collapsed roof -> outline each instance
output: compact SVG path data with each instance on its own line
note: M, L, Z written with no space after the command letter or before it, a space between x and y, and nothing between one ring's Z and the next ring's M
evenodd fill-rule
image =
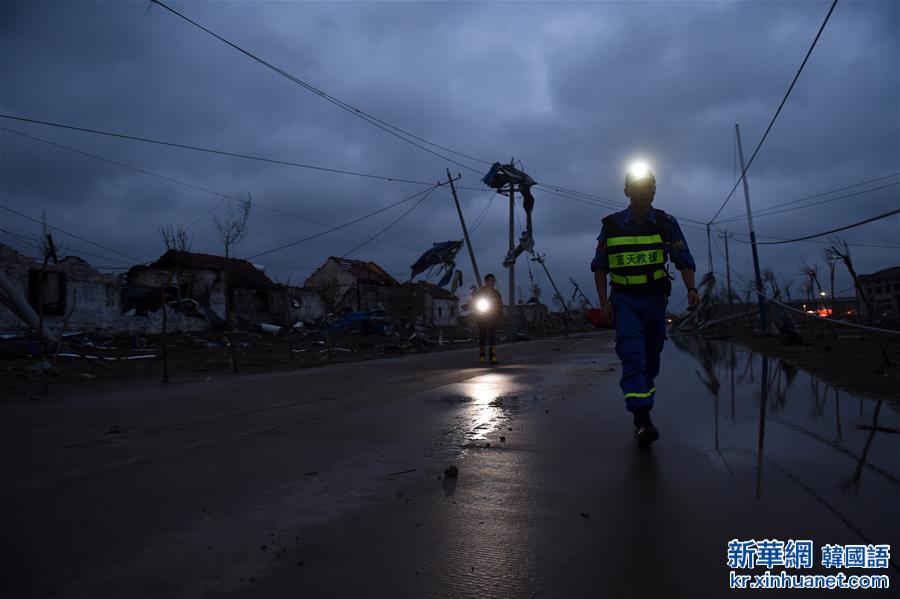
M160 269L173 270L177 269L186 270L208 270L224 272L228 272L231 287L251 289L267 289L276 287L275 283L251 263L245 260L200 253L195 253L176 250L169 250L150 265L133 267L129 272L139 272L143 270L156 270Z

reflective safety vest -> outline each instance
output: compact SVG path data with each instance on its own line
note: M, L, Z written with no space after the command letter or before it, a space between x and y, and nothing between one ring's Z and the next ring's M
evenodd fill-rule
M603 223L606 235L606 252L608 257L610 282L613 289L640 294L664 293L667 274L665 268L665 248L668 241L664 222L667 217L662 210L654 209L656 224L645 221L639 226L637 235L624 232L613 215L604 218Z

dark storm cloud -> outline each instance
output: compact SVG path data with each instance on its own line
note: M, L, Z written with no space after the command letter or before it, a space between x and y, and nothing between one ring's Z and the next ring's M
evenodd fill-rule
M740 122L747 159L753 151L827 11L828 3L677 2L657 3L186 3L172 7L323 90L417 135L489 161L517 158L536 179L600 195L626 205L621 191L624 166L636 155L649 158L659 179L658 206L677 215L707 221L734 184L733 123ZM299 162L426 181L445 178L444 168L463 174L462 187L481 187L478 175L404 143L307 92L158 7L142 3L5 3L0 10L1 109L7 113ZM900 7L895 3L841 2L748 176L756 209L899 171L898 135ZM146 260L160 250L156 228L170 222L189 224L217 205L219 197L3 132L0 147L0 190L6 205L35 217L46 210L51 223ZM262 206L337 225L417 192L421 187L341 176L104 138L4 120L4 126L226 194L250 193ZM537 191L536 245L566 293L571 275L590 288L589 264L604 209ZM842 225L898 206L897 186L820 207L757 219L758 234L791 237ZM258 259L279 277L300 281L329 255L342 255L399 216L409 203L342 231ZM460 235L448 191L439 188L420 207L382 236L386 241L416 249ZM319 226L259 207L238 255L250 256L323 230ZM497 196L473 239L483 270L498 272L507 241L508 200ZM803 261L820 262L821 243L762 247L762 261L786 277ZM417 256L416 251L376 241L354 254L403 273ZM896 218L845 233L850 241L897 244ZM896 249L855 248L859 271L870 271L900 262ZM219 251L210 217L194 225L196 251ZM707 264L705 232L681 221L702 272ZM470 224L489 202L490 192L459 192ZM733 264L742 277L750 276L748 247L732 240ZM2 228L34 236L37 226L4 212ZM743 196L740 187L721 217L743 214ZM746 235L745 221L720 225ZM521 262L517 279L527 288L528 268ZM70 247L110 255L72 239ZM716 271L723 268L719 249L712 250ZM550 287L533 268L548 302ZM452 156L480 171L488 165Z

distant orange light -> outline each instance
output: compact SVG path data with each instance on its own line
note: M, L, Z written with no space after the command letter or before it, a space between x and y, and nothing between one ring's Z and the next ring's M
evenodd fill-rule
M816 314L820 317L827 317L832 315L832 309L828 308L820 308L815 311Z

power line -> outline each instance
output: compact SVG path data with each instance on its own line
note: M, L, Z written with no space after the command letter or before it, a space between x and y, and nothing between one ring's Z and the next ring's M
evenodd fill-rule
M566 192L552 191L544 189L544 193L548 193L555 196L608 210L612 210L619 211L626 207L623 203L619 204L612 203L606 204L600 202L587 199L583 197L576 197ZM679 216L670 212L666 213L676 218L682 227L705 231L705 223L692 219ZM683 223L695 223L698 225L704 225L701 227ZM553 188L556 189L563 189L561 188Z
M745 177L748 170L753 162L779 115L806 64L837 4L838 0L833 0L832 4L804 58L789 87L752 155L740 175L734 186L720 207L709 221L710 225L717 218L734 193L740 183Z
M473 235L485 220L494 200L498 194L492 190L484 209L482 211L478 217L477 217L472 229Z
M142 173L151 176L218 196L224 195L212 190L157 173L91 153L34 136L15 130L0 126L0 130L27 138L42 143L102 161Z
M857 192L823 200L800 206L773 211L765 212L761 214L753 214L754 217L761 217L774 215L795 210L803 209L820 205L865 194L870 192L884 189L895 186L900 185L900 182L896 182Z
M328 228L333 226L313 219L312 219L298 215L282 210L259 204L255 204L261 208L279 214ZM389 245L414 252L419 252L419 250L415 248L401 244L396 243L385 240L377 239L376 241ZM367 235L359 232L347 229L342 229L343 232L359 237L367 237Z
M894 245L877 244L855 243L851 242L847 244L852 247L880 248L883 249L900 249L900 246ZM782 241L787 241L787 238L767 235L757 235L757 238L768 239L772 239ZM814 243L818 244L831 245L831 242L812 239L802 241L805 243ZM735 241L744 244L749 244L751 241L739 239L734 237ZM743 233L731 232L733 236L749 237L748 235ZM714 227L713 230L720 232L723 231Z
M15 130L0 126L0 130L18 135L32 140L75 153L151 176L220 197L220 199L212 209L197 218L188 225L185 230L189 230L216 211L226 199L230 199L224 194L151 171L101 156L47 140ZM149 252L142 255L139 259L143 259Z
M43 255L43 249L36 243L30 240L25 236L0 229L0 233L8 236L10 240L28 247L39 255ZM113 270L122 270L126 267L119 265L114 266L89 264L89 266L96 270L108 269ZM90 282L90 280L77 278L67 275L67 280L74 281L81 281ZM37 262L37 258L30 257L26 254L22 254L28 259ZM92 255L85 252L78 251L78 254ZM72 254L63 257L60 261L72 256ZM93 255L95 256L106 260L106 257ZM48 265L48 268L54 268Z
M59 148L148 175L209 194L220 198L213 208L197 218L186 227L188 231L201 221L207 218L218 209L225 200L231 201L232 197L226 194L151 171L68 146L0 126L0 130L12 133ZM254 205L262 209L321 226L330 227L330 225L312 219L274 208L254 200ZM413 248L384 240L378 240L379 242L414 251L419 251ZM345 232L362 237L366 235L351 230Z
M429 145L472 160L486 164L491 164L490 162L464 154L415 135L380 119L360 109L350 105L304 81L206 28L188 17L171 8L159 0L150 0L156 4L262 65L344 110L382 130L404 141L425 151L478 174L478 170L416 143L408 138L413 138Z
M318 166L251 155L207 148L197 146L147 138L120 133L99 130L88 128L14 116L4 114L0 114L0 118L4 118L19 121L72 130L100 135L189 150L286 166L290 166L331 173L349 175L392 182L398 182L431 186L433 183L402 178L377 175Z
M0 228L0 233L2 233L21 244L26 246L38 252L42 252L42 248L36 243L25 236L17 234L1 229Z
M780 241L757 242L758 245L763 244L768 245L781 244L807 240L812 238L819 237L859 226L885 218L900 213L900 208L899 208L874 217L848 225L823 232L798 238L782 240Z
M578 202L592 206L609 210L620 210L624 207L621 204L617 205L612 205L604 204L594 200L590 200L583 197L570 195L566 192L556 191L557 190L552 191L546 188L542 191L551 195Z
M250 260L291 247L295 246L300 244L322 236L334 231L341 230L351 225L371 217L406 202L410 201L423 194L429 193L435 188L444 184L432 184L431 188L419 192L401 200L357 218L338 226L329 228L328 230L277 247L248 257L247 260Z
M49 229L56 231L105 250L124 257L134 261L138 261L138 259L116 250L64 230L58 227L47 225ZM43 225L43 221L34 218L17 211L4 205L0 205L0 209L4 210L30 221Z
M426 200L436 187L436 186L428 190L422 198L397 218L388 225L362 243L345 253L342 257L344 257L355 252L363 247L391 228L398 223Z
M569 193L567 194L578 196L589 199L601 201L613 205L621 206L625 203L620 202L595 194L591 194L548 183L537 182L534 186L548 188L555 191Z
M785 212L790 212L794 210L801 210L840 200L844 200L872 192L900 185L900 181L882 185L832 198L828 198L800 206L794 206L791 208L783 208L780 210L775 210L775 206L753 213L753 218L768 216L775 214L781 214ZM736 216L724 220L716 221L716 224L724 224L748 219L746 215L743 216ZM792 202L786 202L780 205L793 204L801 200L795 200ZM819 194L823 196L828 194Z
M806 200L841 191L864 184L885 179L885 178L897 176L896 174L874 180L845 187L786 202L769 207L753 213L753 218L772 215L811 207L831 202L849 198L884 189L890 187L900 185L900 181L840 196L789 208L784 208L780 210L776 210L776 208L793 204ZM720 224L738 221L747 219L747 215L740 215L721 220L710 224Z
M118 262L123 265L130 266L131 263L106 256L92 253L88 251L78 248L68 247L61 248L70 256L77 254L79 256L83 255L114 262ZM43 248L34 240L24 235L0 229L0 233L4 233L11 238L17 240L21 243L29 246L40 254L43 253ZM123 268L123 266L118 266L114 268Z

